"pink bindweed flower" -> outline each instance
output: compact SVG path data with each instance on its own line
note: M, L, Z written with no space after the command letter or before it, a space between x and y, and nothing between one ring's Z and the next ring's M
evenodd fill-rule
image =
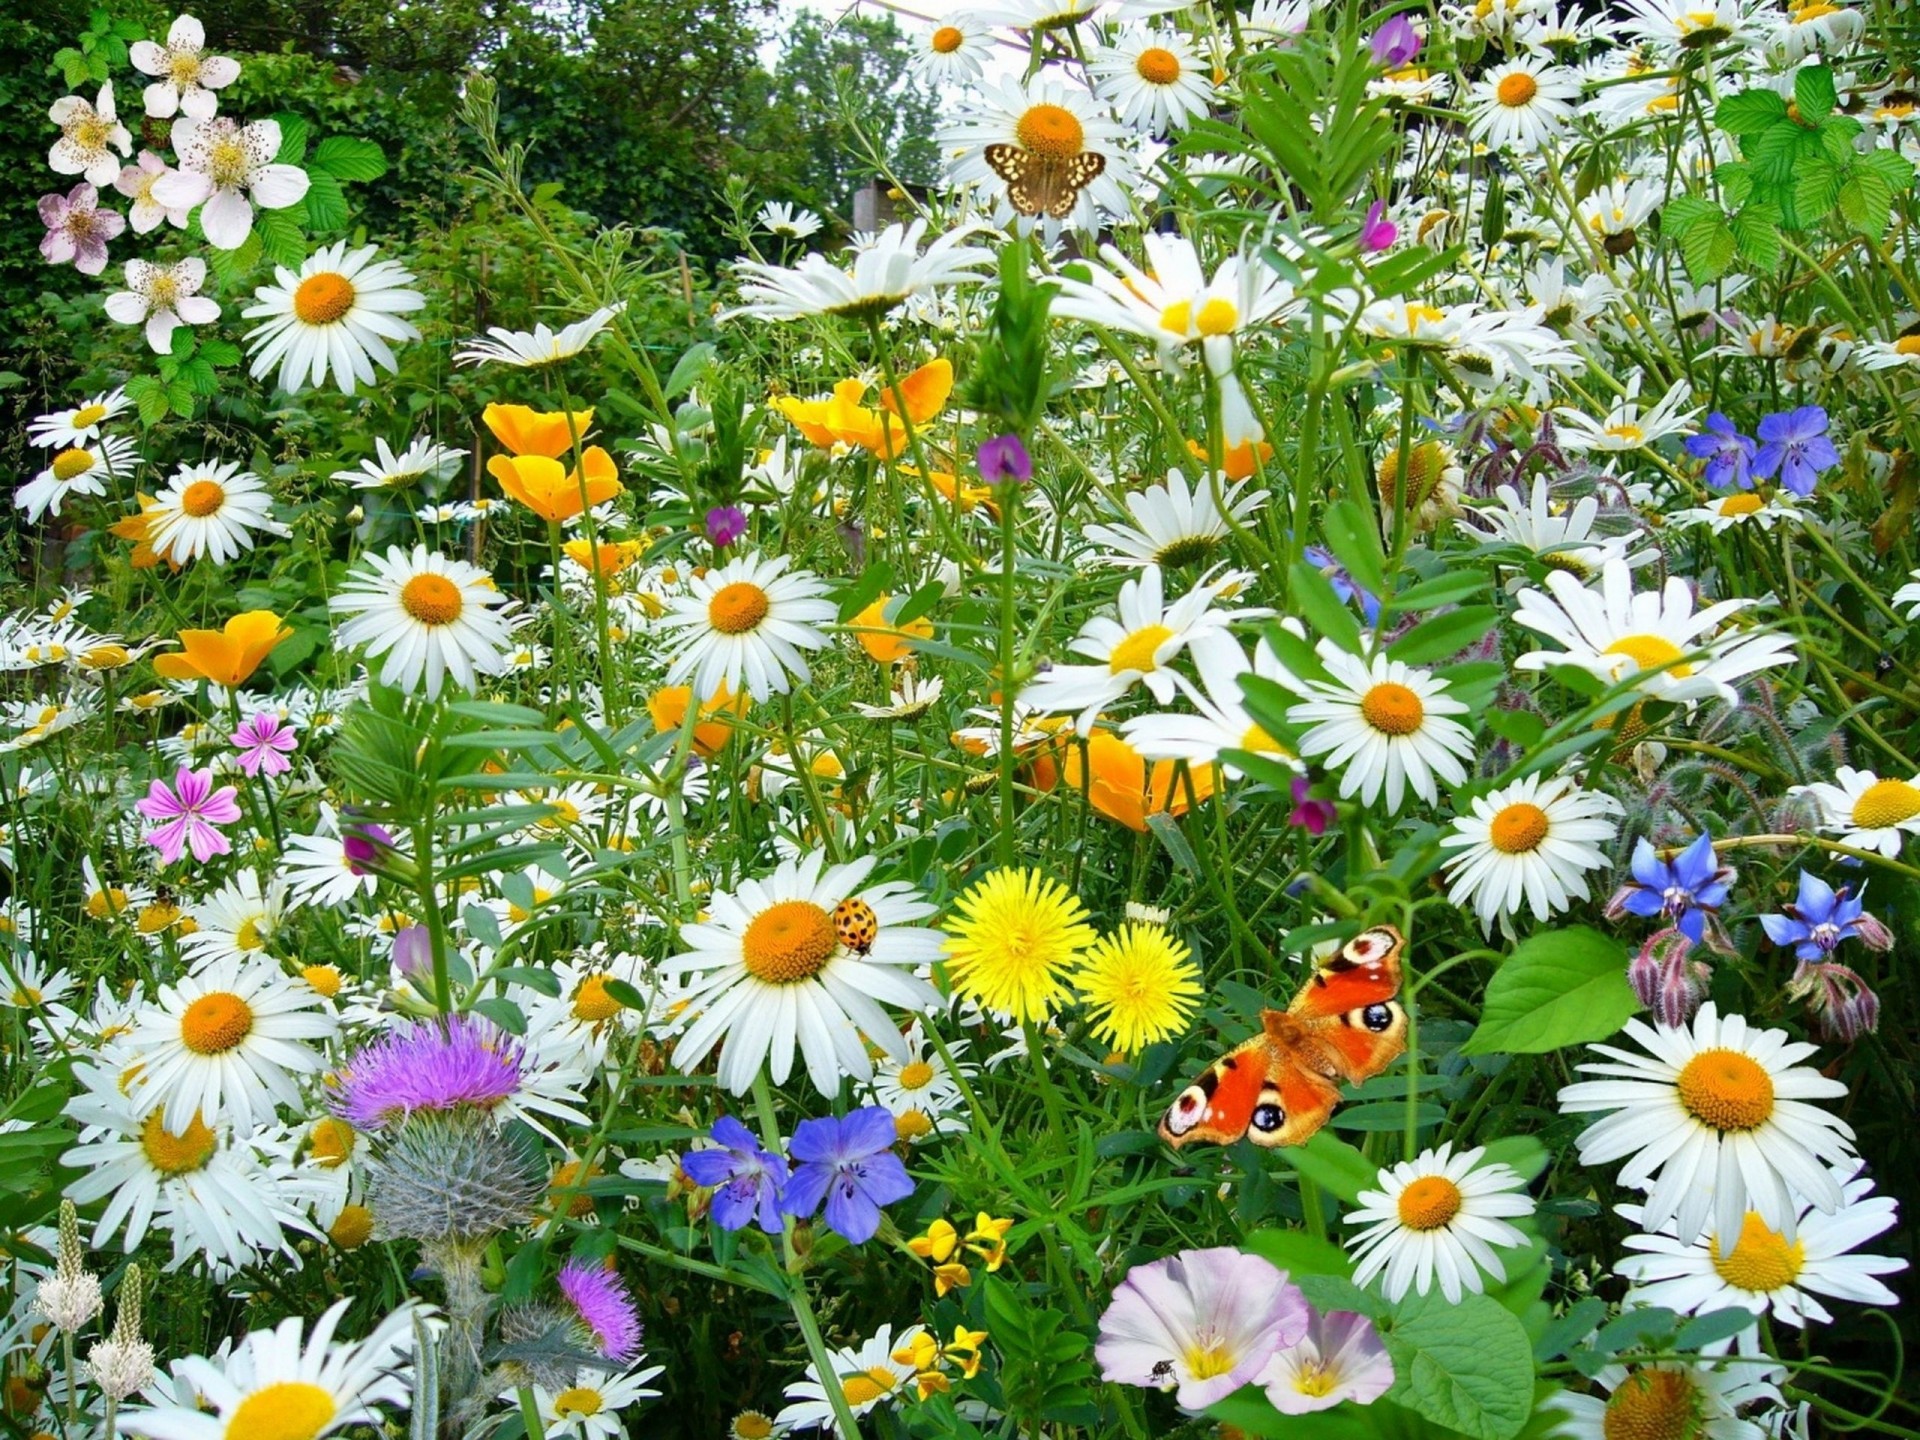
M238 763L243 772L252 779L264 773L268 778L284 773L291 768L291 762L285 757L298 747L294 729L274 713L262 711L251 716L233 733L233 743L239 751Z
M1280 1350L1254 1383L1262 1385L1270 1402L1283 1414L1303 1414L1332 1407L1348 1400L1370 1405L1392 1386L1396 1372L1374 1323L1362 1314L1344 1311L1314 1312L1305 1336L1296 1345Z
M241 813L233 786L214 789L212 771L196 772L184 766L178 769L171 789L163 780L152 781L148 795L136 803L135 809L146 818L168 822L144 833L142 838L159 849L163 862L170 865L180 858L183 849L190 849L195 859L202 863L217 855L231 852L231 841L214 827L239 820Z

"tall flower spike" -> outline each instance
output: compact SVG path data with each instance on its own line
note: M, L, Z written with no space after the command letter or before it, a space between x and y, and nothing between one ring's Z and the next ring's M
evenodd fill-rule
M88 1355L87 1370L94 1383L117 1404L145 1388L154 1379L154 1349L141 1335L143 1277L138 1265L130 1265L120 1287L114 1328L109 1338L94 1345Z
M72 1199L63 1199L60 1206L58 1255L55 1273L41 1281L34 1300L34 1307L64 1333L73 1334L92 1321L104 1309L100 1281L85 1268L85 1251L80 1238L76 1208Z

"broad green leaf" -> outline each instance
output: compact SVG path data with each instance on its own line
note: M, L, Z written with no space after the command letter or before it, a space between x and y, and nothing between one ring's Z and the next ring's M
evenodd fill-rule
M1404 589L1392 597L1389 608L1398 612L1420 611L1463 602L1483 592L1488 584L1485 575L1474 569L1462 567L1447 572Z
M844 624L874 601L890 584L893 572L890 564L882 561L869 566L860 576L837 597L839 606L838 619Z
M305 259L307 252L306 240L297 221L285 210L256 211L254 231L260 242L262 253L275 264L295 268Z
M373 141L345 136L331 136L319 142L314 149L310 163L312 169L325 172L343 181L369 181L378 179L387 172L388 165L381 147Z
M1343 500L1329 506L1322 518L1322 527L1331 551L1357 583L1377 596L1383 594L1387 588L1379 539L1371 521L1353 501Z
M1714 113L1714 123L1723 131L1737 136L1760 132L1788 119L1786 100L1771 90L1756 88L1728 98L1720 102Z
M1351 1274L1353 1262L1345 1250L1339 1245L1301 1230L1281 1229L1261 1229L1245 1234L1240 1247L1267 1260L1294 1275L1307 1274L1345 1276Z
M1795 100L1800 123L1810 126L1819 125L1833 111L1837 98L1832 71L1824 65L1806 65L1796 73L1794 82Z
M1856 164L1843 186L1839 188L1836 198L1838 207L1843 217L1850 225L1877 240L1883 238L1891 220L1894 190L1878 172Z
M1717 218L1691 225L1678 240L1690 280L1697 285L1709 283L1725 274L1736 253L1736 242L1730 226L1724 220Z
M1320 571L1303 562L1296 562L1291 569L1291 592L1294 608L1313 633L1331 640L1336 646L1350 654L1359 654L1361 647L1360 625L1352 610L1339 599L1332 585Z
M669 376L664 388L664 395L668 400L676 399L688 391L713 358L717 347L711 342L701 342L691 347L680 356Z
M1534 1351L1536 1358L1543 1361L1554 1359L1583 1343L1605 1317L1607 1309L1606 1301L1594 1296L1588 1296L1577 1302L1548 1325L1536 1342Z
M1499 967L1487 986L1480 1024L1461 1050L1465 1055L1505 1052L1536 1054L1604 1039L1616 1033L1640 1006L1626 978L1626 953L1619 942L1584 926L1534 933Z
M1755 270L1766 273L1776 268L1783 253L1783 243L1779 228L1766 212L1770 207L1749 204L1733 220L1732 232L1737 253Z
M1717 206L1702 197L1682 194L1668 202L1662 210L1660 222L1664 233L1677 239L1694 224L1721 217L1721 212Z
M1671 1309L1655 1306L1646 1306L1627 1310L1602 1327L1592 1342L1592 1351L1597 1355L1608 1356L1639 1347L1652 1338L1669 1335L1675 1330L1678 1317Z
M1531 1344L1519 1320L1492 1298L1478 1294L1465 1294L1458 1303L1450 1302L1436 1289L1425 1296L1409 1296L1399 1304L1384 1337L1395 1368L1395 1382L1387 1397L1434 1422L1479 1440L1510 1440L1521 1431L1532 1411L1534 1369Z
M281 127L281 145L275 157L275 163L303 165L312 131L310 123L302 116L289 112L279 112L271 118Z
M1687 1322L1680 1330L1675 1340L1675 1349L1683 1351L1697 1350L1707 1345L1729 1339L1755 1327L1759 1319L1751 1312L1742 1308L1730 1308L1699 1314Z
M1838 165L1823 157L1804 159L1796 169L1793 187L1794 201L1801 225L1810 225L1831 211L1835 204L1842 185L1842 171Z
M1378 1184L1379 1168L1353 1146L1322 1129L1304 1145L1287 1148L1286 1153L1300 1175L1315 1182L1342 1200L1351 1203L1356 1200L1361 1190Z
M310 185L305 197L308 228L317 233L323 233L345 228L350 218L350 211L339 180L329 173L317 171L310 175Z
M226 367L238 364L241 358L241 350L233 342L216 337L203 341L198 354L211 365L218 367Z
M1483 638L1499 620L1499 613L1491 607L1463 607L1424 620L1405 633L1388 648L1388 657L1410 664L1427 664L1453 656Z

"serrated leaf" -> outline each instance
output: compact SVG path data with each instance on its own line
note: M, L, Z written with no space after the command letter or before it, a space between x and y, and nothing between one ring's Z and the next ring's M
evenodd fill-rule
M178 377L187 384L195 395L208 396L217 393L220 387L219 379L210 363L201 355L196 355L181 367Z
M1607 1038L1617 1032L1640 1006L1626 978L1627 954L1619 942L1587 927L1567 927L1533 934L1502 963L1487 986L1480 1023L1462 1048L1462 1054L1517 1053L1536 1054Z
M230 341L216 337L203 341L198 352L200 357L216 368L237 365L243 356L237 345Z
M372 140L341 136L331 136L320 141L314 149L309 165L311 169L325 172L342 181L365 182L381 178L388 171L388 164L382 148Z
M1534 1368L1531 1344L1519 1320L1497 1302L1482 1294L1465 1294L1458 1303L1448 1301L1437 1289L1424 1296L1411 1296L1399 1304L1384 1337L1396 1374L1387 1398L1413 1410L1434 1423L1479 1440L1510 1440L1520 1432L1532 1410Z
M1761 132L1788 119L1787 103L1783 97L1769 89L1755 88L1727 98L1719 103L1714 112L1714 124L1725 132L1738 136Z
M196 406L196 395L191 385L183 378L177 376L165 384L165 394L168 406L174 414L183 419L190 419L194 415Z
M1749 206L1734 218L1732 230L1736 251L1753 269L1765 273L1776 268L1784 251L1784 244L1778 225L1757 206Z
M1838 209L1848 224L1877 241L1884 237L1891 220L1894 192L1880 174L1857 165L1838 191L1836 198Z
M345 228L350 218L350 210L339 180L332 175L321 170L309 174L309 187L304 198L307 227L313 232L322 233Z
M1697 285L1709 283L1725 274L1735 256L1736 244L1731 227L1723 220L1717 218L1710 222L1703 221L1692 226L1680 237L1679 244L1690 280Z
M1794 80L1795 102L1799 123L1811 126L1821 124L1833 110L1837 102L1837 94L1831 69L1823 65L1807 65L1798 70Z
M1840 167L1830 160L1821 157L1804 159L1796 168L1793 185L1794 203L1800 227L1811 225L1833 209L1840 191L1843 177ZM1736 223L1736 238L1740 235Z
M1678 240L1693 224L1721 217L1721 212L1717 206L1702 197L1681 194L1668 202L1661 211L1661 225L1663 233Z
M271 117L281 128L281 145L275 157L275 163L302 165L311 138L312 128L310 123L302 116L289 112L280 112Z
M306 257L307 251L306 239L297 221L285 210L256 212L254 231L260 241L263 255L276 264L292 268L299 266Z

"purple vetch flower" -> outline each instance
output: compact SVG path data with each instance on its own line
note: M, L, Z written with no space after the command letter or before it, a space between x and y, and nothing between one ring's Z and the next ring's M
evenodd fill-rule
M432 958L431 935L423 925L409 925L399 929L394 935L392 949L392 961L402 974L413 980L424 980L432 974Z
M1385 201L1376 200L1370 205L1360 231L1359 241L1362 252L1375 253L1385 251L1394 244L1398 236L1397 224L1386 217Z
M196 861L204 863L216 855L231 852L232 842L215 827L239 820L241 813L234 786L214 788L212 770L197 772L183 766L177 770L172 788L159 779L151 782L148 795L135 803L135 809L146 818L168 822L144 833L142 838L159 850L164 864L177 862L184 849L190 849Z
M1400 69L1411 63L1419 54L1423 43L1420 35L1405 13L1396 13L1377 29L1369 39L1369 48L1375 62L1387 70Z
M737 541L745 535L748 525L748 517L742 509L736 506L727 505L710 508L706 515L705 523L708 540L716 550L724 549Z
M1800 871L1796 901L1783 907L1784 913L1763 915L1759 918L1768 937L1777 945L1794 945L1797 959L1803 962L1828 960L1846 938L1858 938L1872 950L1891 949L1892 935L1882 923L1864 911L1864 883L1858 895L1850 895L1851 885L1836 890L1804 870Z
M355 820L342 827L342 848L350 871L357 876L368 874L380 861L383 855L391 852L394 848L393 836L383 826L367 821Z
M1719 863L1710 834L1705 833L1670 861L1661 859L1645 837L1638 840L1631 864L1633 879L1613 896L1606 909L1610 919L1627 912L1644 917L1665 917L1695 945L1703 942L1707 923L1726 901L1735 870Z
M1291 783L1291 796L1294 806L1288 817L1288 824L1307 830L1315 838L1323 835L1337 816L1337 810L1332 802L1311 796L1312 782L1308 776L1295 776Z
M361 1131L377 1131L418 1111L449 1111L467 1107L490 1111L516 1094L522 1079L525 1052L519 1041L489 1022L463 1014L399 1027L359 1050L337 1077L337 1089L331 1101L334 1112Z
M253 714L233 734L233 743L240 753L237 762L244 773L251 778L263 773L270 778L291 769L291 762L285 757L298 747L294 729L274 713L264 711Z
M599 1261L572 1260L562 1267L557 1279L558 1287L581 1325L592 1333L594 1344L604 1358L619 1367L638 1357L642 1330L635 1303L618 1274Z
M1032 460L1018 435L1009 433L983 442L977 451L977 462L980 473L987 484L1024 483L1032 478Z
M1368 1405L1392 1387L1396 1372L1375 1324L1362 1314L1346 1311L1314 1312L1305 1335L1296 1345L1280 1350L1254 1383L1262 1385L1271 1404L1283 1414L1302 1414L1330 1408L1346 1400Z
M722 1148L687 1151L680 1159L680 1168L695 1184L715 1190L711 1206L712 1219L724 1230L738 1230L755 1221L767 1234L780 1234L783 1226L779 1200L791 1174L784 1158L760 1148L750 1130L733 1116L723 1116L715 1122L711 1134Z
M1766 479L1778 473L1782 485L1796 496L1805 497L1813 493L1820 471L1839 463L1839 455L1827 433L1829 422L1827 412L1819 406L1805 406L1765 417L1758 422L1757 435L1762 444L1753 461L1753 475Z
M1755 441L1737 431L1725 415L1715 410L1707 416L1705 433L1689 437L1683 442L1687 455L1705 461L1704 478L1708 486L1723 489L1730 484L1746 490L1753 487L1752 465L1756 449Z
M94 277L102 273L107 262L107 242L122 234L127 222L117 211L99 208L99 192L93 184L82 181L64 197L54 192L41 197L38 203L39 215L47 231L39 245L41 255L51 264L73 263L78 272Z
M911 1196L914 1186L898 1156L891 1151L898 1135L893 1115L883 1106L866 1106L853 1111L843 1119L824 1117L800 1122L788 1146L796 1164L779 1205L783 1213L801 1218L812 1217L824 1198L826 1225L853 1244L863 1244L877 1232L881 1207Z

